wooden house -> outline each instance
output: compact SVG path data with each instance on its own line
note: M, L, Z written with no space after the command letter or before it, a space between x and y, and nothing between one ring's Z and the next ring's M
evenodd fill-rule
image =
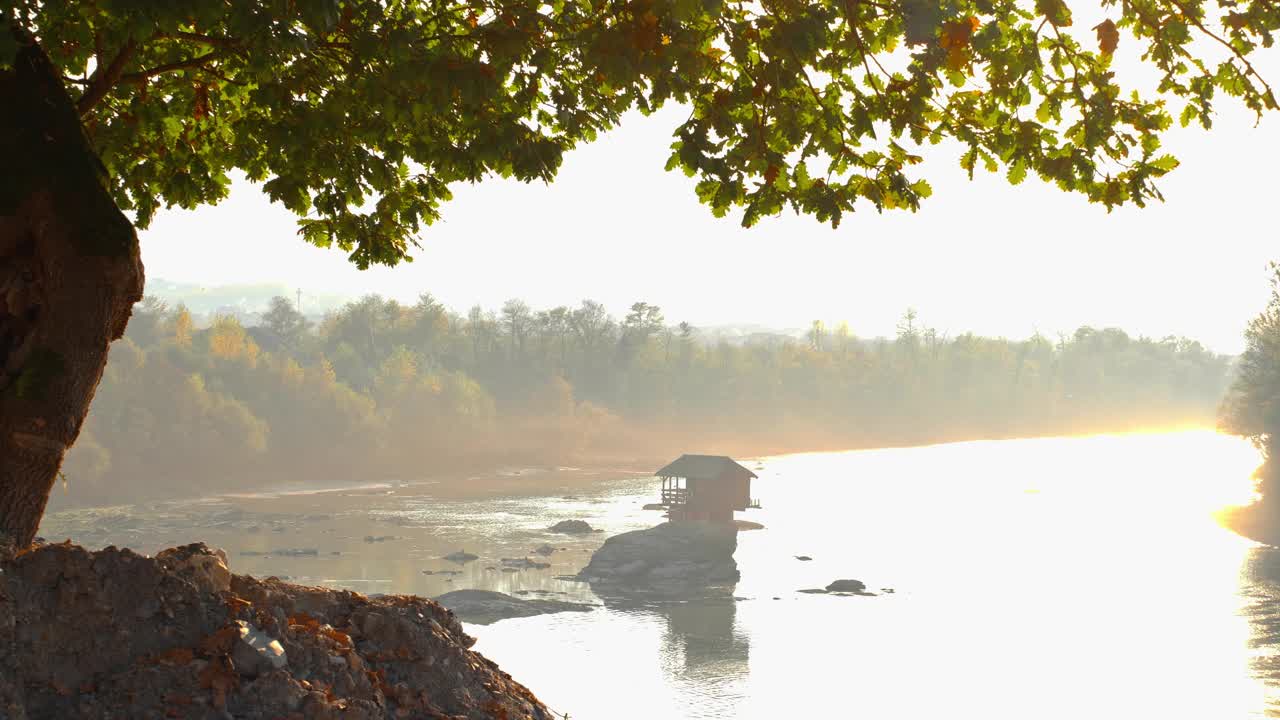
M696 455L686 454L654 473L662 480L661 504L668 509L668 518L673 521L694 521L724 523L732 523L734 511L759 507L759 502L751 499L750 483L757 475L727 456Z

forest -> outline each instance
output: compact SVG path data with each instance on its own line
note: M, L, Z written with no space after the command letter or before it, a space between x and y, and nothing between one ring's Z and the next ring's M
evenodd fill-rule
M200 327L189 310L148 298L138 305L126 336L115 343L83 435L69 455L53 507L128 502L279 485L290 482L410 481L442 474L523 464L553 465L656 460L679 451L715 451L742 455L1210 424L1228 381L1232 362L1185 338L1135 338L1121 330L1081 327L1072 335L1013 340L972 335L943 336L908 310L893 338L860 339L846 326L814 322L804 338L762 334L737 341L704 338L688 323L669 324L657 305L638 301L619 319L595 301L538 311L515 299L495 311L476 307L460 315L424 293L412 306L372 295L347 304L313 325L283 296L273 299L259 326L245 327L231 316L216 316Z

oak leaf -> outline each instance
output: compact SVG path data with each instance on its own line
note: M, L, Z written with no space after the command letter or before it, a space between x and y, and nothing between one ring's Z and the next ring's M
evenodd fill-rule
M1117 27L1111 19L1107 19L1093 28L1096 32L1101 51L1104 56L1110 56L1114 53L1118 46L1119 40L1119 32Z
M947 22L943 24L939 40L941 47L948 51L948 68L958 71L969 65L969 48L974 33L980 25L980 21L975 17L969 16L956 21Z
M1054 27L1064 27L1071 26L1073 22L1071 9L1066 5L1065 0L1036 0L1036 8L1038 13L1044 16Z

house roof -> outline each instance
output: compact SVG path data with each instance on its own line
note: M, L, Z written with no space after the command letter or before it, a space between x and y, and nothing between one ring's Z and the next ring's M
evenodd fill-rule
M757 478L757 475L728 457L723 456L685 454L658 471L654 474L659 477L678 477L692 479L717 478L723 475L726 471L735 469L747 474L752 478Z

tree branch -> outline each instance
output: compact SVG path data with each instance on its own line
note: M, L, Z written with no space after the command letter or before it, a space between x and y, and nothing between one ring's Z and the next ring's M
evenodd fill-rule
M184 69L201 68L208 62L224 55L221 50L214 50L201 56L159 65L149 69L121 76L120 81L139 82L165 73Z
M240 41L234 38L221 37L189 32L178 32L162 36L169 39L180 40L217 47L230 48L239 47Z
M137 46L136 42L130 38L111 61L104 65L102 55L98 55L98 64L84 92L76 102L76 108L80 116L86 116L102 100L119 81L123 72L124 68L136 52Z
M1170 0L1170 3L1180 11L1182 16L1196 26L1203 33L1227 49L1237 59L1244 65L1246 76L1253 76L1264 88L1263 101L1266 106L1273 109L1277 107L1275 95L1266 80L1254 67L1250 62L1247 56L1222 37L1211 30L1197 17L1191 14L1190 10L1178 0Z

